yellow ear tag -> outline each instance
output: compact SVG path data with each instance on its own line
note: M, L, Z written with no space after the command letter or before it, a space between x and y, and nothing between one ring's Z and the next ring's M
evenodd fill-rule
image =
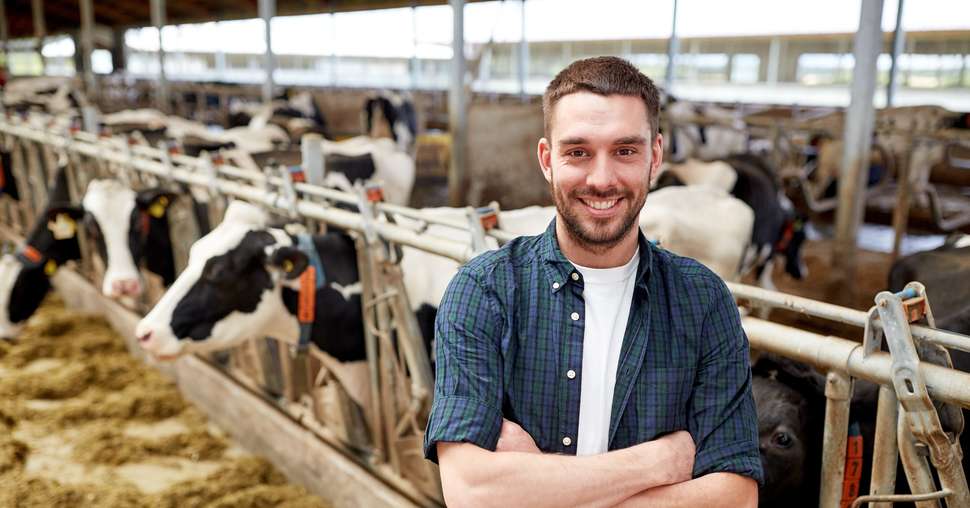
M283 270L287 273L291 273L294 269L295 268L294 263L290 260L288 259L283 261L282 266Z
M167 198L162 197L157 200L150 206L148 210L148 214L152 217L157 219L161 219L165 214L166 209L168 201Z
M47 225L48 229L56 240L63 240L73 238L76 233L76 222L68 214L60 213L56 215L55 220L48 221Z
M46 263L44 267L44 272L48 277L53 276L56 271L58 267L57 263L53 260L49 259Z

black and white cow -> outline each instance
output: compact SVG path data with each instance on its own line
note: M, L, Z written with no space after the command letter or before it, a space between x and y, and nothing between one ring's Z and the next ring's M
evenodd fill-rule
M389 91L384 91L369 98L365 101L363 116L363 124L364 130L371 138L391 137L397 144L401 151L412 152L417 134L417 121L415 109L410 97Z
M263 210L242 202L232 202L222 223L192 246L188 266L152 310L137 326L136 333L143 348L158 359L170 359L185 353L226 349L248 339L270 336L291 344L299 341L298 304L299 282L295 279L306 266L313 266L311 250L283 230L267 227L268 219ZM343 231L310 237L320 262L318 272L324 273L324 284L314 293L316 314L310 339L321 350L342 361L364 360L363 332L357 255L353 241ZM430 344L437 307L449 282L460 266L455 261L407 246L402 248L401 268L408 296L426 344ZM532 207L501 213L499 220L504 230L521 234L537 234L546 228L554 212L551 207ZM470 242L469 233L442 226L428 226L422 234ZM455 222L465 220L464 209L440 208L424 210L428 216ZM406 227L418 227L418 221L396 216L396 222Z
M801 256L801 249L806 238L804 227L805 220L798 216L794 208L777 183L774 171L762 157L750 154L736 154L717 161L703 163L692 161L679 165L673 165L658 178L657 187L689 185L729 190L730 194L745 203L754 213L754 220L748 249L738 269L740 276L753 272L757 277L761 286L770 289L774 289L772 277L774 259L777 254L784 258L786 272L794 278L800 280L808 274ZM733 169L733 176L729 173L728 168Z
M64 172L60 171L50 195L53 203L38 217L24 246L14 255L5 255L0 266L0 337L12 337L28 317L33 314L50 287L46 278L65 262L81 258L77 233L86 232L93 241L106 267L102 289L103 294L110 297L139 296L144 288L137 267L143 264L150 271L158 275L166 287L175 280L175 265L167 215L169 207L176 195L158 188L135 192L113 180L94 180L89 186L80 207L68 204Z
M237 201L230 204L221 223L192 246L187 266L165 294L135 329L142 348L157 358L169 359L185 353L225 349L248 339L269 336L294 345L299 341L300 329L297 317L299 288L298 278L307 267L312 265L308 249L301 250L297 238L280 229L267 228L268 217L264 211L252 205ZM313 326L311 342L340 361L360 360L365 357L359 283L353 239L341 232L312 236L312 244L320 261L322 285L314 294L315 319L322 325Z
M70 261L80 259L80 251L77 239L78 225L83 216L83 211L76 207L56 207L46 211L39 216L24 244L15 254L4 254L0 259L0 338L10 338L16 336L23 324L36 310L51 287L49 279L59 267Z

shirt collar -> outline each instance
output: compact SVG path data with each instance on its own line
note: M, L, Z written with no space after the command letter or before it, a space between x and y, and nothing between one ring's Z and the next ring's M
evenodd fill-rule
M562 289L570 282L581 283L582 279L575 267L561 251L556 235L556 219L554 217L536 245L537 254L544 263L549 289L555 293ZM647 241L642 232L638 229L639 259L636 276L636 289L646 291L652 263L654 245Z

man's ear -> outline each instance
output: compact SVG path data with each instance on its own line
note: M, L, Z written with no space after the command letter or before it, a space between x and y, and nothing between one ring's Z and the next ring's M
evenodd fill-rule
M651 184L653 184L659 176L661 172L661 167L663 163L664 143L664 139L662 134L658 132L651 146L651 151L650 180Z
M552 152L551 142L546 138L544 137L539 140L537 148L537 156L540 168L546 181L550 183L552 182L551 168L552 164L551 158Z
M269 265L280 270L286 279L291 280L300 276L306 269L309 264L308 256L297 248L293 247L281 247L272 252L269 258Z

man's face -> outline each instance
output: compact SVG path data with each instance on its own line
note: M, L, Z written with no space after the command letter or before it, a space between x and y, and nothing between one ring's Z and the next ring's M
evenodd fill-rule
M549 133L550 139L544 138L539 142L538 154L543 173L550 186L559 216L571 237L579 243L595 250L605 250L615 245L636 226L639 213L645 201L651 179L660 166L662 155L662 140L661 135L651 144L645 104L639 97L619 95L603 96L587 92L578 92L562 97L554 107Z

